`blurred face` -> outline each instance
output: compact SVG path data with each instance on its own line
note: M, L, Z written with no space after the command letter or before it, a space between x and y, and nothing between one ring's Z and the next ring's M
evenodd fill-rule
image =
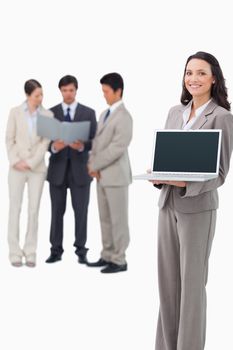
M68 104L68 105L73 103L75 100L77 90L74 84L69 84L65 86L62 86L60 89L63 99L64 103Z
M214 77L212 74L211 67L209 63L203 60L199 59L191 59L188 63L186 69L184 82L185 86L188 91L193 97L194 99L197 98L208 101L210 99L211 95L211 91L212 85L214 82Z
M102 89L104 97L106 100L107 104L111 106L113 104L121 99L121 89L119 89L116 91L113 90L109 85L103 84L102 85Z
M42 88L38 88L40 87L36 88L30 95L27 95L27 100L30 105L35 108L39 107L41 105L43 98L43 93Z

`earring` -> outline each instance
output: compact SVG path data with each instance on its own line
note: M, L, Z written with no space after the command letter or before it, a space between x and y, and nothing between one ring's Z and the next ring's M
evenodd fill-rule
M215 84L215 81L213 81L212 84Z

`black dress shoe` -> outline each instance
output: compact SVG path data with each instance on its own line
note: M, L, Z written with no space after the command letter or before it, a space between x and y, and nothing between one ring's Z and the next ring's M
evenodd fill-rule
M88 266L88 261L86 255L80 255L78 258L78 263L83 264L87 264Z
M101 270L101 273L115 273L125 271L127 270L127 264L120 265L113 263L109 263L105 268Z
M61 255L55 254L51 254L45 262L48 263L53 263L61 260L62 259Z
M92 267L101 267L105 266L109 264L110 263L105 260L101 258L97 261L95 262L90 263L92 262L88 262L87 265L87 266Z

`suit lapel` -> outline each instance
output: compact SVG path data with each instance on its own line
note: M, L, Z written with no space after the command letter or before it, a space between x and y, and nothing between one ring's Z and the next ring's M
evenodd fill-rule
M56 110L54 110L56 119L61 120L59 121L64 121L64 114L62 106L62 104L59 104L56 108Z
M99 121L98 125L97 134L100 134L105 127L106 127L108 120L105 122L104 121L104 116L106 115L107 111L106 109L101 115ZM109 117L110 119L110 116Z
M209 102L209 103L204 110L201 115L197 120L192 126L191 129L195 130L196 129L200 129L205 125L208 120L209 116L213 113L214 109L218 106L217 105L213 100ZM183 114L184 110L189 106L187 105L185 106L181 106L180 111L179 109L180 114L175 125L175 129L182 129L183 123ZM189 104L193 103L192 102L191 100Z
M82 109L83 109L81 104L79 103L78 103L76 108L73 121L82 121L83 117L82 119Z
M191 128L192 129L201 129L208 120L208 117L205 115L201 115L196 122L195 121Z
M101 115L99 122L99 126L97 132L97 134L99 134L105 129L108 124L109 126L109 122L110 124L114 118L119 111L120 109L124 108L124 104L123 103L119 105L109 116L105 122L104 121L104 116L106 115L107 111L106 109Z
M209 115L211 115L216 107L217 107L217 104L213 101L211 101L206 107L204 111L203 111L201 115L195 123L193 124L191 129L200 129L205 125L208 120Z

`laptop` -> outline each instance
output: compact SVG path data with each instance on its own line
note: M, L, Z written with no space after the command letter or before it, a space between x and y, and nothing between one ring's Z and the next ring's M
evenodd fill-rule
M153 151L151 169L151 173L136 175L132 179L161 180L188 181L205 181L218 177L220 157L222 130L212 129L203 129L199 130L156 130L154 137Z

